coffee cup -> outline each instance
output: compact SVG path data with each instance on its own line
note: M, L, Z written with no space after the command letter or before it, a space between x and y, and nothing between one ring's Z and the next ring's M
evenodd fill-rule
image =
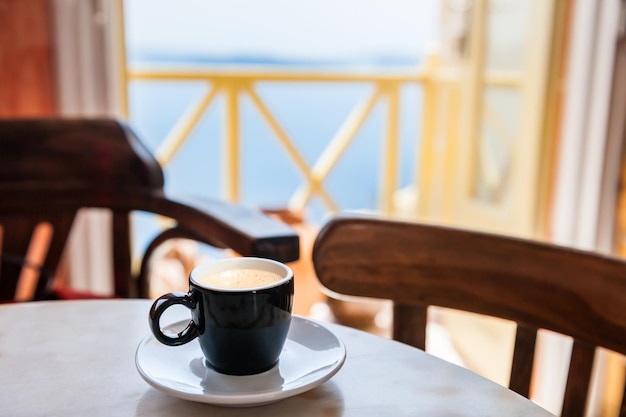
M268 371L276 365L286 340L291 320L294 292L293 272L288 266L276 261L260 258L243 257L222 259L198 266L191 271L189 278L189 293L178 292L165 294L154 301L149 314L149 320L151 331L157 340L169 346L178 346L198 339L206 364L219 373L234 375L250 375ZM191 319L184 330L176 334L165 334L161 328L160 317L172 305L183 305L191 311Z

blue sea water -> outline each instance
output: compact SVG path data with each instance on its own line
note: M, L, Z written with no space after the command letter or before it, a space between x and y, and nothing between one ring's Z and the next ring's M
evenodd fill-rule
M313 165L357 103L370 97L373 91L372 84L312 83L288 83L266 82L257 84L256 91L292 141L309 166ZM248 96L242 95L240 99L241 169L241 203L257 207L285 207L293 194L306 180L277 139ZM324 186L341 210L376 210L379 206L379 196L387 107L383 99L375 107L342 158L326 179ZM164 170L167 190L211 198L224 197L223 180L223 99L218 96L184 145ZM129 88L130 124L152 151L156 150L181 115L208 91L209 85L203 82L159 81L132 81ZM408 85L401 90L400 145L398 173L400 188L413 182L415 177L421 112L421 89L416 85ZM309 222L320 223L328 212L317 196L308 205L305 213ZM139 236L147 236L148 221L138 220Z

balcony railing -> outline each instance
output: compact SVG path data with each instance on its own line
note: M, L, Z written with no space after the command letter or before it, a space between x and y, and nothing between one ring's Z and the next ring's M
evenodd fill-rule
M218 96L222 95L225 101L224 112L225 157L222 176L224 183L224 198L234 202L240 200L240 150L242 144L240 130L241 119L240 100L245 95L250 99L302 175L303 181L287 202L288 208L300 213L314 196L318 196L331 213L341 209L325 185L325 180L340 160L378 103L383 101L387 108L384 124L382 165L379 175L378 211L386 215L395 215L394 193L398 190L400 103L400 90L408 85L415 85L422 88L422 122L416 140L420 147L419 158L414 161L416 167L414 183L420 191L418 202L412 214L417 217L433 211L433 207L450 200L453 187L451 175L446 175L454 170L460 97L460 79L458 70L439 68L437 55L428 55L423 66L414 71L363 73L345 72L196 69L163 70L151 69L128 69L126 75L128 81L193 81L207 83L207 92L181 116L156 151L157 158L164 167L171 161ZM316 83L367 84L373 87L370 96L357 103L314 163L309 165L298 149L298 145L289 135L258 93L257 88L260 83ZM517 74L492 73L484 77L485 84L507 87L519 86Z

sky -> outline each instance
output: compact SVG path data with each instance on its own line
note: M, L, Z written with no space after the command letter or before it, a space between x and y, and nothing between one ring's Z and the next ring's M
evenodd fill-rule
M438 38L440 0L209 0L125 0L125 9L127 44L130 57L152 53L186 55L230 56L248 55L295 59L342 60L372 56L419 56Z

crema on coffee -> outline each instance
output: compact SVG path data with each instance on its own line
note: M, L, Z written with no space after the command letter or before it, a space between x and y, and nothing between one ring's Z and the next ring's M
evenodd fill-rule
M225 288L250 288L262 286L276 282L284 278L278 274L272 272L256 269L242 269L230 269L215 274L203 276L198 278L199 282L209 286Z

